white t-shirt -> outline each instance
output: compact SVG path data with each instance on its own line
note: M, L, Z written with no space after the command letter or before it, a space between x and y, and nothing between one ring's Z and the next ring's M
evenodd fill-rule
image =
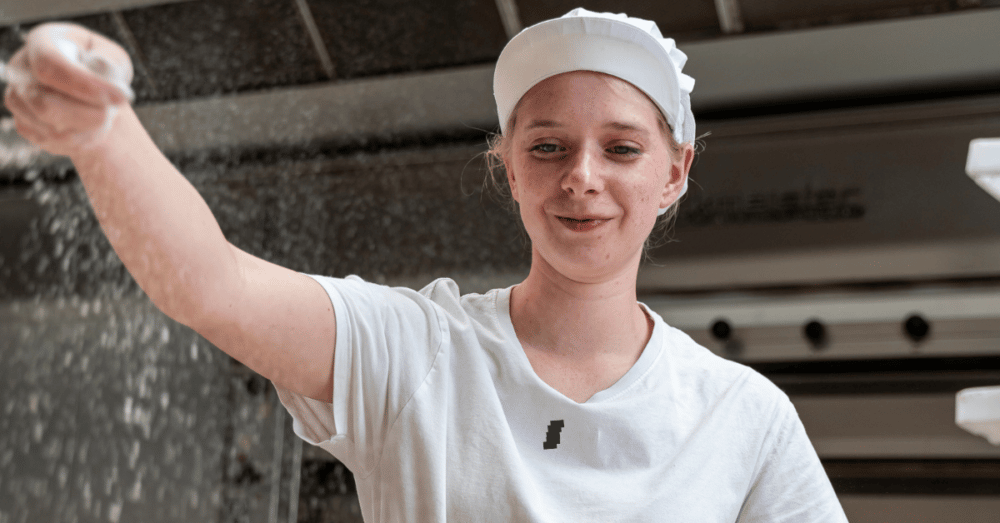
M329 293L338 320L332 403L319 402L278 388L280 399L294 418L294 429L301 438L330 452L353 472L364 519L368 522L511 521L843 522L847 520L789 399L768 380L751 369L716 356L648 310L655 323L651 339L636 363L618 382L583 403L575 403L542 381L534 372L514 332L509 313L510 288L461 296L454 281L441 278L419 291L368 284L355 277L340 279L316 277Z

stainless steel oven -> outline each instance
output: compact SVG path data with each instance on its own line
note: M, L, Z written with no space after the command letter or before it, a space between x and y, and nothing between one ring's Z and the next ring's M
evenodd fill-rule
M1000 97L983 97L800 114L700 122L700 128L712 132L693 172L693 194L682 206L672 241L655 250L640 275L641 298L669 322L720 355L749 365L776 382L792 399L852 522L1000 522L1000 449L955 425L955 393L966 387L1000 385L1000 205L964 175L965 159L970 139L1000 135Z

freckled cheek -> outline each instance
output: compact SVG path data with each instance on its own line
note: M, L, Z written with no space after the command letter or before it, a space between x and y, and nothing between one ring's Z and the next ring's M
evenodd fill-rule
M522 168L519 172L526 173L517 179L519 198L523 204L527 200L542 200L550 197L553 192L558 190L559 186L558 179L552 174L536 170L529 171Z
M639 185L630 187L627 196L629 201L633 202L635 207L644 207L652 204L651 203L653 198L653 190L651 186L645 185Z
M527 189L535 184L535 179L537 178L537 174L535 170L528 166L526 162L523 160L515 164L516 166L517 181L516 182L519 188Z

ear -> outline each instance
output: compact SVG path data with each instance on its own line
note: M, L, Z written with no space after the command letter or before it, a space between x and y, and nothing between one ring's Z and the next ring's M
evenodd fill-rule
M506 156L503 160L505 171L510 189L512 197L517 203L520 203L518 191L517 180L511 163Z
M672 160L669 166L669 175L661 195L660 209L664 209L670 206L678 199L686 181L691 167L693 163L694 153L693 145L689 143L681 145L681 152L676 155L672 155Z

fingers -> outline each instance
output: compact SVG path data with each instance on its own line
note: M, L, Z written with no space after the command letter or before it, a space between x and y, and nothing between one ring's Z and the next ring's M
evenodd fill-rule
M96 107L84 105L46 87L33 84L23 89L19 89L14 86L8 86L4 98L4 103L14 116L15 129L26 139L51 153L71 156L77 151L88 147L99 142L109 130L117 111L117 106Z
M36 117L13 86L8 86L5 92L4 103L13 114L15 130L24 138L42 148L57 154L61 153L55 146L60 139L65 140L67 134L58 132L55 128Z
M36 117L29 104L25 102L22 96L14 86L8 86L5 92L4 105L10 110L14 117L16 122L30 130L32 134L39 137L56 133L56 129Z
M23 89L11 89L10 95L5 98L5 103L13 113L35 122L42 122L57 132L70 132L90 129L102 125L106 117L107 108L83 104L63 94L46 87L38 85L31 85Z
M27 33L23 66L38 83L91 105L104 105L125 103L129 101L130 90L128 86L132 78L132 68L130 59L124 49L105 37L73 24L53 23L40 26Z
M48 137L55 133L50 129L39 127L35 123L27 121L21 118L14 117L14 127L18 134L25 138L25 139L43 149L48 149L51 145Z
M70 154L74 149L86 144L86 142L80 138L64 133L60 134L55 132L50 128L37 122L33 122L19 117L14 117L14 127L17 133L33 144L53 154Z

